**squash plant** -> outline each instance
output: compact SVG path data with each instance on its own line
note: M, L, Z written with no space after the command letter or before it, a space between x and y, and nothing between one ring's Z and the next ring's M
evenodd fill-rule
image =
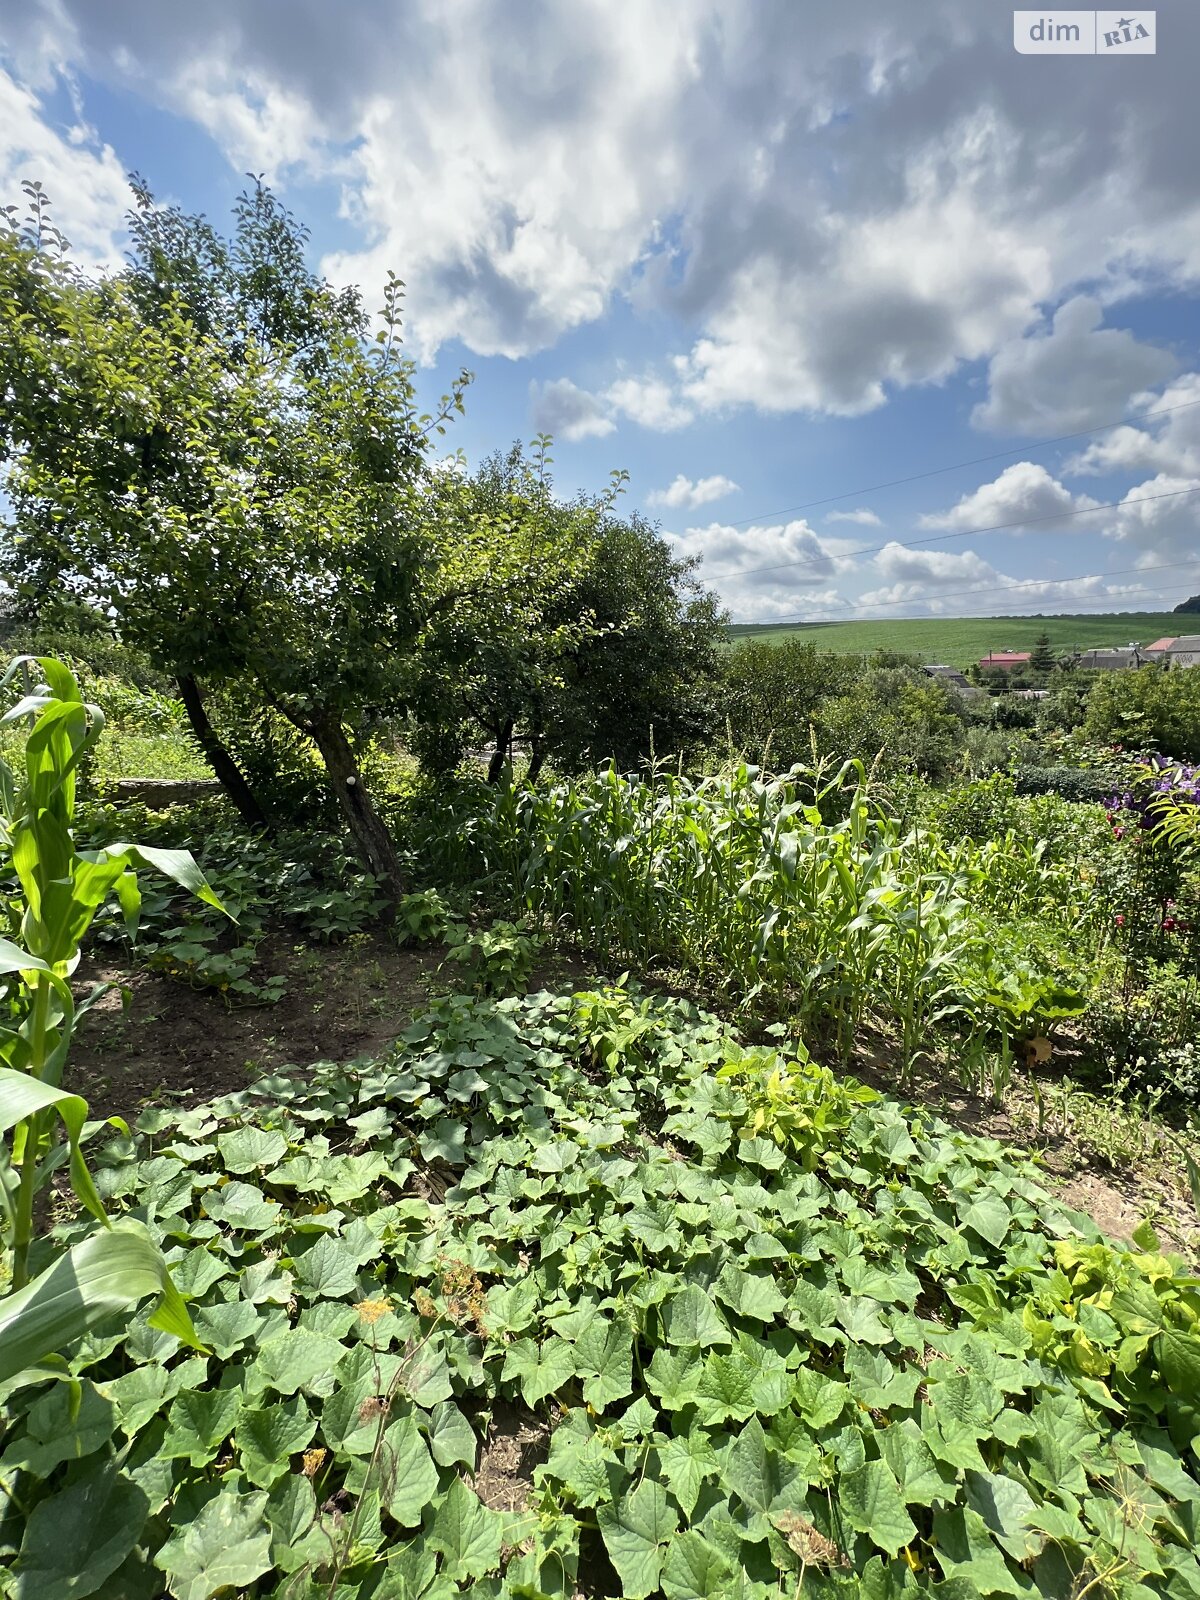
M81 1141L88 1107L82 1098L59 1087L74 1027L89 1001L77 1004L69 981L79 962L81 942L98 909L114 894L132 930L141 904L134 865L154 867L213 905L220 905L189 852L114 843L93 851L76 849L73 830L77 770L105 726L100 708L84 703L71 671L53 658L16 657L0 682L0 690L33 667L44 676L0 721L0 728L29 723L21 774L0 759L0 849L18 890L6 903L11 938L0 939L0 974L7 986L7 1017L0 1033L0 1131L9 1143L0 1153L0 1216L11 1292L0 1301L0 1382L45 1357L118 1309L130 1309L151 1292L160 1301L151 1321L195 1344L190 1318L157 1248L145 1233L112 1227L83 1160ZM36 1199L65 1159L73 1192L102 1227L30 1281ZM55 1141L59 1123L68 1135L65 1147Z

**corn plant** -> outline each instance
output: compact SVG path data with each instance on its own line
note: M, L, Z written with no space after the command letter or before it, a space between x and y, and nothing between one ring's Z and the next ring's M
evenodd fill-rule
M114 895L132 931L141 901L134 866L151 866L219 908L214 894L188 852L114 843L90 852L76 849L73 832L76 778L80 763L95 744L105 723L101 709L84 703L73 675L55 659L18 657L0 681L0 689L33 667L44 676L0 721L0 727L29 723L21 775L0 760L0 847L11 868L18 893L7 901L10 938L0 939L0 973L7 985L8 1021L0 1033L0 1130L9 1142L0 1156L0 1208L11 1291L0 1303L0 1380L47 1356L117 1309L130 1309L151 1292L160 1300L152 1322L195 1344L190 1319L159 1252L144 1233L111 1227L80 1150L87 1102L60 1087L74 1026L90 1001L77 1005L70 982L79 962L81 942L98 909ZM101 1227L30 1281L36 1199L66 1159L72 1190ZM65 1146L55 1139L60 1123L66 1134Z

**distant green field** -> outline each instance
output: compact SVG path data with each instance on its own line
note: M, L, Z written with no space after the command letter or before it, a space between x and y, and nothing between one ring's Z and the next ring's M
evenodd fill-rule
M788 638L808 639L819 648L844 653L867 653L881 649L907 653L928 661L963 667L992 651L1031 649L1039 634L1048 633L1053 650L1151 643L1158 638L1198 630L1196 615L1133 612L1129 613L975 618L932 618L838 622L800 625L732 624L728 631L734 641L755 637L776 643Z

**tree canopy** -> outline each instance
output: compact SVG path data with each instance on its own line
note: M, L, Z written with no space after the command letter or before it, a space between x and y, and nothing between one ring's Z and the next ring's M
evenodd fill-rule
M402 654L414 645L437 596L430 440L462 406L465 372L432 415L421 414L401 340L402 284L392 276L374 338L357 293L335 290L304 266L304 231L265 188L257 184L238 204L232 241L222 241L203 219L156 207L144 187L135 187L131 262L122 272L90 278L73 264L36 190L28 222L19 226L11 213L0 241L0 295L7 305L0 435L11 462L7 486L16 525L6 561L23 603L44 610L69 595L112 615L123 637L189 686L248 677L266 701L315 742L361 854L386 884L396 887L396 856L362 783L350 736L367 708L394 702Z

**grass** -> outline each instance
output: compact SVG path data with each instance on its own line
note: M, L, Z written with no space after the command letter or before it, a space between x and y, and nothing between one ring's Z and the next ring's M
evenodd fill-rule
M1070 614L1043 616L892 619L796 625L778 624L734 624L728 629L731 639L762 638L775 643L793 637L811 640L818 648L843 653L868 653L880 649L913 654L925 660L963 667L992 651L1031 649L1039 634L1048 633L1053 650L1128 645L1132 640L1145 645L1160 637L1186 633L1195 620L1181 614L1132 612L1112 614Z

